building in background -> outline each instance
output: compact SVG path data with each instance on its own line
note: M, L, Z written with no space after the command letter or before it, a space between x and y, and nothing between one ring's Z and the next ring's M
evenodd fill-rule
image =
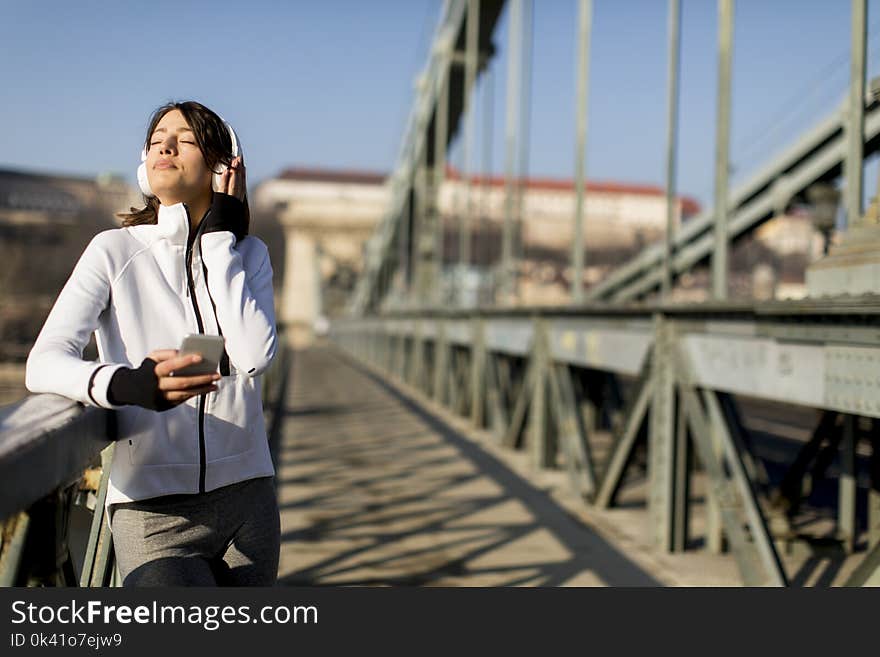
M108 175L91 178L45 174L0 168L0 360L18 360L24 358L49 309L86 245L96 233L120 225L114 214L142 201L140 197L122 178Z
M328 316L341 310L361 270L364 245L387 209L390 199L390 192L382 173L297 168L284 170L278 177L263 182L255 189L253 205L259 215L282 226L284 230L284 270L282 290L276 309L278 318L285 322L294 344L307 344Z
M94 178L48 174L7 169L0 169L0 226L5 226L4 230L13 225L58 225L85 213L91 213L99 224L103 225L108 217L115 222L114 214L142 202L141 195L121 177L113 174L102 174Z
M119 176L104 175L93 178L47 174L0 168L0 403L14 401L24 395L24 361L53 303L85 247L96 233L120 225L114 214L142 202L141 196Z
M450 170L440 196L440 205L445 227L444 261L446 265L443 284L445 301L466 306L491 303L495 295L497 265L500 261L503 226L506 207L506 186L504 177L472 178L469 188L455 170ZM523 220L514 227L514 250L517 281L515 303L526 305L560 304L569 302L571 285L571 248L574 238L574 219L576 208L576 192L573 180L530 178L519 184L516 194L521 196L519 215ZM585 266L583 280L585 288L601 280L609 271L664 235L667 221L665 192L661 187L624 183L587 181L585 190L584 221ZM465 213L469 193L471 210L471 266L465 271L453 266L459 259L459 233L462 217ZM674 209L675 228L700 212L699 204L693 199L680 197Z
M391 196L389 184L384 173L295 168L256 186L253 205L262 214L272 214L286 231L284 290L278 316L287 322L297 342L306 344L327 318L341 312L362 268L365 245L388 208ZM521 303L563 303L568 301L570 250L575 202L574 184L568 180L529 179L521 188L524 221L516 230ZM662 188L640 185L590 182L587 186L585 226L589 268L584 272L587 285L601 278L605 272L662 235L666 225L666 202ZM456 280L466 280L473 302L491 293L492 270L500 258L501 234L505 209L505 186L503 177L473 179L470 192L472 215L471 266L467 272L458 271L459 226L467 200L467 189L457 172L451 169L438 197L444 228L444 289L448 301L455 295ZM676 222L687 220L700 209L693 199L680 198L676 208Z

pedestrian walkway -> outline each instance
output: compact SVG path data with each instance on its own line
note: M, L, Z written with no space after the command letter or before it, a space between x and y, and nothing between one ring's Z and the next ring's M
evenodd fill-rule
M282 529L280 585L569 586L608 585L654 585L662 583L609 542L481 446L436 415L418 406L329 346L296 352L278 452L278 487Z

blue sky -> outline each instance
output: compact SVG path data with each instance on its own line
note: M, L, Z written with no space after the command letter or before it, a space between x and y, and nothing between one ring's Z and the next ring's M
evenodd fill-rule
M218 111L235 126L244 144L251 185L291 165L388 171L393 166L413 93L412 82L425 63L431 34L441 8L441 0L343 0L272 2L61 2L2 0L0 7L0 77L4 88L0 114L0 166L87 175L108 171L121 174L133 182L146 123L152 109L170 99L198 99ZM851 4L846 0L738 0L736 8L731 159L737 176L742 176L834 108L846 92ZM662 185L665 152L666 2L662 0L594 0L588 171L589 178ZM533 175L571 177L573 169L576 0L536 0L532 121L529 168ZM713 0L683 0L679 191L711 204L712 196L717 37L716 4ZM502 170L507 16L503 15L496 37L493 170ZM869 7L869 72L876 74L880 57L880 0L871 0ZM873 193L876 183L870 166L865 186Z

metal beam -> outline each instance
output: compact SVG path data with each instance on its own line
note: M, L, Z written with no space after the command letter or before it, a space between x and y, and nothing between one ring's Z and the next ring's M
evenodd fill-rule
M655 336L652 366L652 393L649 438L650 477L648 506L650 514L652 542L657 549L668 553L673 547L675 460L675 385L676 377L674 356L675 330L669 319L659 314L655 316Z
M875 587L880 586L880 543L870 549L863 560L846 581L844 586L851 587L859 587L866 586Z
M680 391L682 401L701 461L705 468L709 484L714 490L724 525L731 544L733 554L736 560L746 586L754 586L766 583L765 573L761 571L761 565L739 518L741 503L724 474L722 465L715 456L711 441L711 430L696 393L690 386L682 385Z
M8 588L16 585L19 577L19 573L23 560L25 547L30 526L30 515L26 512L22 511L5 519L4 523L0 526L3 530L5 535L0 556L0 587Z
M498 359L502 357L487 351L486 362L486 401L489 414L490 428L495 441L499 443L502 441L508 422L507 406L498 371Z
M629 412L626 415L626 423L622 432L615 442L596 495L595 506L601 509L609 508L619 487L633 448L648 410L650 401L653 397L653 378L648 374L642 378Z
M669 27L667 90L667 127L666 170L666 230L664 242L663 265L663 276L661 288L661 297L666 298L670 295L672 287L672 279L671 262L677 209L676 196L676 164L678 117L678 94L680 41L680 0L669 0Z
M857 485L856 478L856 418L852 415L845 415L843 429L843 438L839 446L840 460L840 466L838 510L838 531L844 547L847 553L852 553L855 546L857 521L856 508Z
M711 437L720 443L732 481L737 493L749 527L751 541L754 545L764 570L766 581L775 586L786 586L788 582L781 561L766 523L757 497L747 472L742 454L728 427L723 410L714 391L703 390L702 395L713 429ZM716 455L715 446L707 442L704 447ZM718 500L719 506L724 500Z
M521 434L526 415L532 396L532 390L534 386L534 371L535 367L533 359L529 359L515 403L511 417L510 424L507 428L502 441L503 446L513 448L518 447L520 434Z
M540 323L536 328L536 335L531 362L532 366L532 378L531 399L528 416L529 428L529 444L532 460L532 465L537 468L546 468L553 465L553 452L550 434L550 421L548 405L548 388L551 363L546 335L546 327Z
M851 25L851 57L849 107L846 130L847 140L847 151L845 168L846 186L845 194L846 220L848 226L857 226L861 221L862 209L864 144L863 140L864 126L866 52L867 26L866 22L867 0L852 0Z
M472 162L475 134L476 110L474 100L479 40L480 0L467 0L466 39L464 104L462 112L465 118L465 134L463 146L464 165L462 172L462 178L465 194L465 206L460 218L459 235L460 285L464 285L464 275L471 263L471 235L473 219ZM464 300L461 295L459 301ZM463 290L459 289L459 295Z
M522 32L523 0L509 0L507 81L506 100L505 153L505 206L502 242L501 269L500 273L501 283L501 303L509 304L514 294L513 245L514 222L519 218L515 216L515 187L519 184L515 181L516 171L516 158L520 124L518 99L520 95L522 68Z
M109 478L113 455L115 451L115 442L101 452L102 472L97 492L90 531L80 578L80 587L103 586L103 576L95 571L96 558L99 546L103 540L108 540L108 536L102 537L102 533L106 534L109 529L107 520L105 516L105 503L109 482Z
M571 298L573 303L583 303L584 239L584 199L586 166L585 162L587 139L588 117L589 64L592 12L592 0L579 0L578 31L577 84L575 170L576 206L574 220L574 238L572 248L572 263L573 271L571 285Z
M719 0L718 8L719 20L718 90L717 103L715 181L715 215L714 248L712 263L713 298L717 300L727 299L728 293L728 254L729 240L727 227L729 160L732 49L733 31L733 0Z
M582 498L589 498L595 493L596 481L587 433L582 419L572 383L569 368L566 364L552 364L548 373L551 406L556 424L559 445L564 451L566 468L568 472L572 490Z
M485 331L483 321L477 317L473 322L473 339L471 353L470 390L471 394L470 407L471 414L470 418L472 423L479 428L484 427L486 403L486 384L487 354L485 346Z
M676 415L676 427L674 437L674 452L673 519L672 552L684 552L687 547L687 543L690 531L690 494L691 472L691 452L687 418L681 403L677 403L675 411Z

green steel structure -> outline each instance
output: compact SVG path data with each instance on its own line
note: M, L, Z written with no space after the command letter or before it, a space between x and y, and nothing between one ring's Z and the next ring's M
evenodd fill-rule
M371 242L370 255L346 316L333 322L331 338L356 359L466 417L510 449L527 449L536 468L566 468L573 488L589 506L612 507L638 445L647 445L648 516L656 550L684 552L691 532L690 486L697 469L708 483L705 546L716 552L729 548L747 585L787 586L791 581L779 553L780 535L792 535L791 519L813 474L827 471L828 459L839 458L835 537L844 553L864 555L848 584L880 584L880 303L874 295L846 295L853 279L873 276L875 270L840 270L838 295L798 301L728 302L728 246L793 203L821 197L813 191L843 179L850 226L860 223L863 159L880 147L880 102L865 90L865 0L852 0L852 88L845 105L733 190L727 191L734 1L719 0L718 93L714 206L668 235L588 289L572 284L572 306L512 308L513 228L523 212L519 193L528 109L531 1L512 0L508 4L507 170L505 227L496 299L493 307L441 308L436 294L442 261L436 199L450 137L470 110L475 57L482 72L503 2L472 0L445 4L423 86L414 107L395 180L394 200ZM816 409L818 421L810 439L798 448L779 487L770 491L767 473L742 415L741 397ZM572 270L583 271L581 244L590 244L590 227L582 218L591 1L580 0L576 123L573 133L577 202ZM670 0L667 132L667 199L675 197L680 2ZM672 305L666 299L678 276L708 262L712 268L712 302ZM862 443L872 448L866 530L857 521L856 447ZM613 436L612 448L599 457L595 437L603 419ZM391 286L404 261L422 275ZM400 238L416 225L423 239L401 249Z

